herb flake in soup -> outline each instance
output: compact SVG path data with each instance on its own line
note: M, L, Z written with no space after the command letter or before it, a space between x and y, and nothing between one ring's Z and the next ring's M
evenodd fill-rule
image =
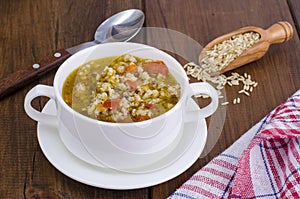
M180 85L171 74L163 61L140 58L129 54L116 57L108 57L90 61L80 66L71 73L67 78L64 83L62 92L63 98L68 105L78 112L89 117L102 121L111 122L136 122L145 120L156 117L166 112L176 105L180 97Z

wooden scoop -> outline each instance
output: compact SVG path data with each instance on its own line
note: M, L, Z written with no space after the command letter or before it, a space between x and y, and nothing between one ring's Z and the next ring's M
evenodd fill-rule
M244 27L229 33L221 36L215 39L205 46L201 52L199 56L199 62L200 64L207 50L210 50L213 46L222 42L222 41L230 39L232 36L248 32L255 32L260 34L260 38L258 42L251 47L246 50L234 60L227 66L221 70L212 75L224 73L256 60L257 60L264 56L268 49L271 44L287 42L293 35L293 29L290 23L285 21L284 21L273 24L272 26L265 30L261 28L253 26Z

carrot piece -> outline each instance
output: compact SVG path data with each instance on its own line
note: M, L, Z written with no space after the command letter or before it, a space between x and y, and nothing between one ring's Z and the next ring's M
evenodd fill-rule
M96 107L99 112L101 112L105 110L107 108L104 108L103 104L99 103L99 105L98 103Z
M137 119L138 121L142 121L150 119L150 117L146 115L147 116L139 115Z
M164 62L162 61L154 61L152 62L148 62L143 64L144 70L148 72L149 73L153 74L154 73L160 73L164 75L165 75L169 72L168 68Z
M133 81L127 80L126 79L125 83L135 90L135 88L136 90L138 86L142 84L142 81L140 80Z
M116 110L118 107L120 103L120 99L109 99L111 100L107 100L103 103L103 107L106 108L111 108L112 110Z
M127 66L126 65L125 71L128 72L136 72L138 67L136 64L131 64Z
M160 107L156 104L153 104L149 103L144 106L149 109L155 108L157 108Z

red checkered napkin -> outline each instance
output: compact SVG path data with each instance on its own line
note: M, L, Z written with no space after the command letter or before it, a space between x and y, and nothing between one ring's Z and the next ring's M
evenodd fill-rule
M172 194L168 199L176 199L229 198L260 198L264 199L287 198L300 198L300 89L283 104L279 106L241 137L231 146L221 154L215 158L195 174Z

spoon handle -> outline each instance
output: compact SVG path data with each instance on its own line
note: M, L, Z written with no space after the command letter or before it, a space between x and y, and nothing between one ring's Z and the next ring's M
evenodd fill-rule
M9 75L5 78L0 80L0 99L29 84L35 81L42 75L52 70L57 69L60 65L64 61L69 57L72 55L64 49L59 49L61 50L56 51L53 56L46 57L46 58L42 60L38 63L32 65L32 67L25 69L19 70Z

